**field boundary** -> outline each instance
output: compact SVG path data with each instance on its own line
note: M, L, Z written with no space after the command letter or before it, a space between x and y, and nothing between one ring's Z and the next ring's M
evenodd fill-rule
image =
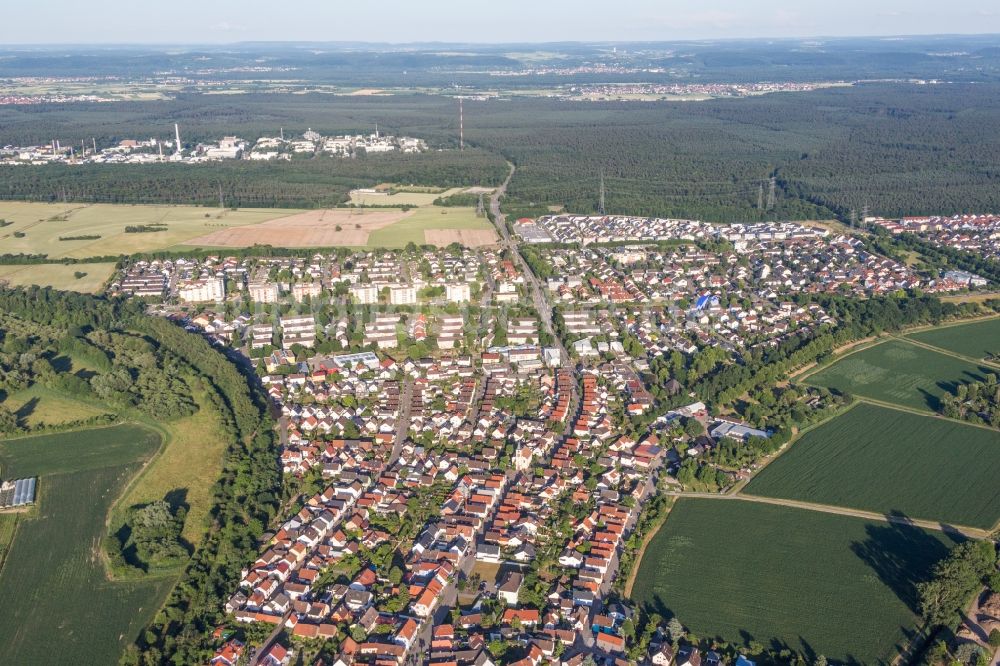
M0 560L0 576L3 572L3 567L6 560L10 553L13 549L15 541L17 537L18 531L24 518L22 517L28 512L24 511L19 511L17 512L12 512L8 515L14 515L14 527L12 531L10 540Z
M693 498L753 502L857 518L890 524L907 525L949 534L956 534L966 538L980 540L988 538L990 533L988 530L961 525L946 524L940 521L912 518L904 516L887 515L882 513L811 502L746 494L731 494L678 491L667 491L667 495L679 498Z
M859 400L855 397L854 401L826 417L797 431L792 438L776 451L765 459L750 477L737 483L724 494L736 495L742 492L748 484L768 466L787 452L807 433L847 413L859 404Z
M907 342L916 346L945 355L951 356L961 360L975 364L979 364L993 368L1000 369L1000 365L995 362L982 359L975 359L960 353L942 348L907 337L896 337L895 339Z
M642 563L642 560L651 541L659 533L676 504L676 500L669 503L670 504L656 525L648 531L640 545L628 579L624 588L624 597L631 597L633 587Z
M112 519L119 510L119 505L124 499L141 477L145 475L153 462L162 456L171 439L169 433L155 422L142 420L132 422L132 423L156 433L160 438L160 445L154 453L144 462L136 473L123 487L118 496L114 498L110 505L104 521L104 536L110 536ZM111 582L141 581L172 577L177 574L174 572L165 572L161 575L151 574L145 574L141 576L116 576L111 567L103 545L98 547L99 553L106 579Z

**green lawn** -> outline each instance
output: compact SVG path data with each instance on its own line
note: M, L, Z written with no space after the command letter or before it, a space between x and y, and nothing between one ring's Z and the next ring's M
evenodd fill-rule
M22 664L60 663L87 664L113 664L151 618L173 583L173 578L131 583L108 582L100 552L108 508L145 459L153 453L159 441L155 433L131 425L104 429L28 438L0 443L5 475L22 476L40 474L38 512L23 516L0 576L0 599L4 600L4 622L0 623L0 651L6 662Z
M700 638L720 637L743 645L754 640L768 647L783 646L809 654L824 654L829 660L889 664L915 627L916 583L926 577L934 563L946 554L952 542L944 534L902 525L877 523L854 518L792 508L731 500L679 498L665 523L645 551L632 596L639 604L666 617L675 615Z
M760 472L745 489L745 493L842 506L886 513L896 511L911 517L989 529L1000 519L1000 486L995 482L1000 476L1000 433L929 416L924 416L862 403L840 416L808 432L786 452Z
M948 392L953 392L958 383L983 379L985 374L992 370L900 340L891 340L848 355L807 378L807 383L912 408L932 411L936 409L942 396Z
M920 342L977 359L982 359L991 354L1000 355L1000 317L985 321L932 329L907 336Z

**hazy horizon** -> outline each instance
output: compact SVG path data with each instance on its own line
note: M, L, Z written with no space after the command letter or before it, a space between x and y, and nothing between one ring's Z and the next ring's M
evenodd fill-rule
M7 9L0 30L0 46L169 46L232 45L244 42L418 44L540 44L562 42L648 42L753 39L808 39L917 37L943 35L980 36L1000 33L1000 9L986 8L980 0L956 0L946 5L926 0L844 0L835 6L790 7L777 0L717 0L687 1L627 0L612 7L596 0L550 0L544 3L513 0L501 9L469 8L468 3L455 0L429 0L419 3L388 0L376 9L358 5L336 6L311 0L288 0L279 6L261 0L201 2L190 0L142 3L113 0L79 3L68 0L40 0L34 4L20 3Z

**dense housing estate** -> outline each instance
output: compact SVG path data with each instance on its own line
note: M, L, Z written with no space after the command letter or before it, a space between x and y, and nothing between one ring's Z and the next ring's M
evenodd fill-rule
M113 291L149 298L188 326L250 358L280 419L281 468L291 484L309 491L266 539L223 609L237 626L282 627L293 650L319 638L336 646L336 663L385 665L415 663L538 666L543 663L579 664L586 656L613 664L629 651L636 610L620 602L624 561L633 566L636 526L662 502L664 488L724 489L751 476L780 427L765 418L716 413L684 388L700 367L745 357L837 326L837 317L809 297L823 295L870 297L914 289L940 293L977 285L951 275L927 276L874 250L863 238L790 222L719 226L686 220L556 215L514 224L530 274L509 248L458 248L320 252L304 256L139 260L128 263L110 286ZM639 657L652 664L719 662L719 653L671 643L660 628ZM794 397L801 419L841 404L827 392L809 389ZM528 301L535 286L552 314L552 332ZM229 641L219 647L220 664L241 647Z

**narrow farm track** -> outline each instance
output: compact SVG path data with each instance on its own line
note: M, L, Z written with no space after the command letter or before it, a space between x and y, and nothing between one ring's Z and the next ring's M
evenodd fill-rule
M934 352L953 357L966 362L977 364L1000 369L1000 365L995 362L982 359L978 359L939 347L932 345L907 337L892 336L896 339Z
M938 521L915 519L904 516L888 515L880 513L829 505L794 500L739 494L724 494L676 491L671 491L666 494L675 497L691 497L708 499L753 502L782 506L845 516L861 518L867 520L896 524L908 525L947 533L958 534L971 539L988 539L989 531L971 527L945 524Z

